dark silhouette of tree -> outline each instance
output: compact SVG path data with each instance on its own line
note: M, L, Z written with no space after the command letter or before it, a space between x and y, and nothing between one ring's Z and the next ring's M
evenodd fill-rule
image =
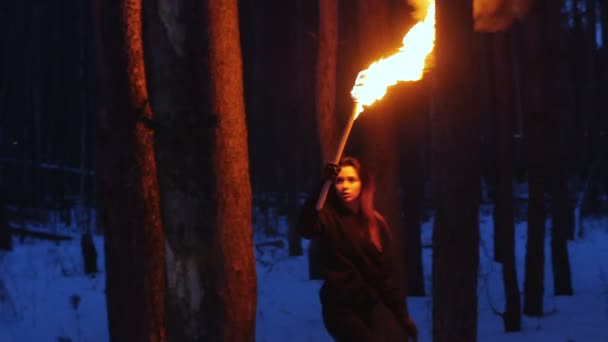
M153 114L149 104L143 58L141 0L117 1L97 3L97 20L102 20L104 57L107 67L107 110L102 112L99 141L101 189L102 195L101 209L105 231L106 285L108 319L111 341L165 341L165 246L159 199L158 183L154 150L154 134L150 124Z
M547 4L548 8L546 12L548 29L546 61L548 67L547 72L552 74L546 76L547 100L547 114L546 119L548 150L548 167L550 171L548 180L549 192L551 196L551 257L554 282L554 290L556 295L572 295L573 293L569 258L567 245L568 233L573 232L574 218L572 203L569 197L567 172L569 159L565 158L564 129L563 123L565 114L563 109L567 107L563 99L567 98L568 94L564 85L566 81L562 66L562 50L560 45L561 33L561 3L553 1ZM554 70L558 71L557 76Z
M288 40L294 43L289 56L290 74L282 77L282 83L288 78L292 79L291 86L287 90L287 102L285 110L287 115L282 115L282 125L279 137L280 141L290 142L284 155L286 160L283 164L285 169L281 185L285 193L278 205L279 211L287 217L288 223L288 255L293 256L298 256L303 254L301 238L294 228L300 214L300 193L306 189L306 185L293 179L301 180L305 178L307 164L312 164L306 156L310 143L301 144L308 141L307 128L313 120L310 120L314 105L310 99L315 93L313 89L314 77L307 77L313 68L310 61L313 52L305 53L312 48L307 45L309 28L310 6L306 0L297 0L290 3L285 15L286 20L291 22ZM298 151L292 154L288 151Z
M427 78L414 82L403 82L389 88L388 99L396 115L393 119L397 127L396 131L397 161L399 198L401 214L403 241L406 291L408 296L425 296L422 258L421 225L422 216L424 209L424 187L428 177L425 176L428 166L427 152L428 148L428 122L430 91L429 83ZM390 37L394 44L393 48L399 45L403 37L424 14L419 8L415 8L403 1L392 1L390 9Z
M459 341L475 341L477 334L477 285L479 249L479 229L478 218L479 196L479 158L477 136L478 118L473 106L472 79L474 74L472 61L474 36L473 31L472 3L467 1L437 0L436 5L436 35L434 81L436 88L436 108L432 120L432 135L433 199L435 211L435 223L433 231L433 277L432 284L433 306L433 340L437 342L452 341L456 335Z
M88 232L81 235L81 250L83 257L84 269L84 273L88 275L93 275L98 272L97 257L97 251L93 242L93 238L92 233Z
M337 0L318 0L318 16L319 14L317 56L315 77L315 93L316 119L320 148L320 153L323 163L330 162L334 157L336 147L338 128L336 117L336 81L337 73L339 5ZM321 271L319 242L313 239L309 246L309 279L318 279L322 277Z
M425 154L425 148L428 128L426 122L428 116L429 106L428 79L397 86L393 92L398 112L400 125L398 142L401 147L400 177L401 181L401 207L403 214L405 240L404 243L406 254L405 258L406 268L407 294L411 296L425 296L422 257L421 228L422 215L424 208L424 187L426 179L425 174L426 159ZM398 91L398 95L394 94Z
M5 193L3 189L0 189L0 250L12 250L12 240L11 227L10 227L8 214L6 208L6 204Z
M322 160L327 162L331 160L335 152L337 137L336 108L336 84L338 37L338 0L319 0L319 21L316 75L316 101L317 127L321 149Z
M204 39L199 27L202 4L188 0L170 1L161 0L146 2L144 7L146 64L151 103L155 113L155 142L162 210L167 252L166 261L168 271L166 303L167 335L169 340L182 341L198 341L206 338L205 309L202 294L206 289L202 279L207 277L209 258L208 246L203 245L213 216L214 200L210 194L212 190L205 177L211 177L207 150L211 149L212 139L209 133L209 126L212 122L204 112L205 99L200 96L197 87L197 58L202 54L201 43ZM205 152L200 151L205 146Z
M545 138L546 134L545 125L547 95L545 89L546 84L544 78L546 74L545 63L548 32L546 30L545 13L547 9L547 1L539 0L534 3L530 16L525 21L524 43L525 65L527 79L524 104L526 116L525 134L527 145L528 187L528 231L526 247L524 286L524 306L523 311L527 316L543 316L544 278L545 204L544 197L546 185L545 178Z
M514 109L512 100L513 96L513 85L510 80L511 66L510 60L511 50L510 34L506 32L498 32L493 35L492 39L493 75L493 107L496 118L497 141L496 162L496 189L494 197L495 236L495 250L500 250L500 260L502 264L502 271L505 294L505 310L503 314L503 319L505 331L509 332L521 330L521 304L519 287L517 279L515 252L514 206L512 183L513 179L513 160L512 156Z

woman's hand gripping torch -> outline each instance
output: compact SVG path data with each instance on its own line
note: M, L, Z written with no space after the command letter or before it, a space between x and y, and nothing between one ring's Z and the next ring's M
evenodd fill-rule
M339 163L344 149L354 122L359 113L363 110L362 106L359 102L355 102L352 113L351 114L344 129L333 160L331 162L336 165ZM316 210L318 211L322 209L326 200L329 188L332 184L332 179L327 179L324 183L322 187L321 191L316 204Z

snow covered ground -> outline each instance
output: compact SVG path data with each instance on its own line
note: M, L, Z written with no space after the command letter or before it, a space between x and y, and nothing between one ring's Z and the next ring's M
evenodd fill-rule
M0 254L0 341L34 341L38 342L53 341L108 341L104 291L103 238L97 235L95 242L98 249L101 274L94 278L83 275L79 239L58 243L33 240L15 241L13 252ZM491 261L492 241L492 221L486 213L480 216L481 237L479 288L479 341L539 341L608 342L608 219L589 219L585 221L585 237L569 243L570 254L575 295L571 297L553 297L549 246L547 245L545 310L552 313L542 319L523 317L523 332L508 334L503 333L502 319L492 312L491 305L502 311L503 295L500 265ZM258 269L259 295L256 340L260 342L278 342L331 341L323 327L318 296L320 282L307 280L307 257L288 258L284 249L268 247L258 251ZM421 331L420 341L431 341L431 297L409 298L410 311ZM521 223L516 226L516 250L520 287L523 283L523 264L525 253L525 224ZM426 286L430 294L431 249L424 249L424 263ZM423 244L430 244L432 221L423 225Z

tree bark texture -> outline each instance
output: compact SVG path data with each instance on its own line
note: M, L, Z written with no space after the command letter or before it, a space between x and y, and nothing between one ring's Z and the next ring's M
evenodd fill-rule
M318 39L316 73L316 79L315 83L317 130L319 139L321 159L323 163L330 162L334 157L338 135L338 127L336 119L336 86L338 35L338 0L319 0L318 5L319 22L318 27ZM310 279L320 279L322 275L321 271L319 242L312 240L309 249L309 273Z
M317 57L316 74L316 103L317 125L321 149L321 154L323 162L327 162L332 159L335 152L337 138L336 109L336 85L338 34L338 0L319 0L319 24Z
M154 151L154 134L149 123L153 117L147 94L143 55L141 11L141 0L124 0L98 3L101 12L96 13L102 21L104 37L105 57L109 67L108 98L108 110L102 113L100 136L100 172L102 188L102 214L106 233L105 246L107 281L107 304L110 339L114 341L165 341L165 285L164 240L159 201L158 181Z
M255 337L255 326L257 291L251 220L251 202L252 198L249 171L249 162L242 76L242 62L239 31L238 10L237 0L217 1L205 1L207 20L210 105L211 114L215 119L213 133L214 146L211 161L216 185L214 195L216 210L214 221L212 264L214 292L206 295L217 296L217 306L211 308L215 311L219 330L219 341L253 341Z
M152 107L155 113L154 126L156 130L155 139L163 222L165 229L165 239L167 274L166 314L168 339L174 341L199 341L205 339L207 328L202 322L206 322L204 299L206 291L205 279L212 276L206 271L209 252L204 246L214 209L210 193L213 189L205 178L212 179L208 157L212 145L209 130L210 124L202 113L203 103L197 89L196 56L201 54L200 19L203 5L191 0L157 0L146 2L144 7L145 29L146 67Z

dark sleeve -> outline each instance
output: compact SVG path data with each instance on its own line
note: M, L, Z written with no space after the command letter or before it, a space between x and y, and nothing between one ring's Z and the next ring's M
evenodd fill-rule
M312 195L306 202L301 209L301 211L295 226L297 232L303 237L308 239L312 239L317 237L321 234L323 223L322 224L323 217L322 219L323 214L322 211L316 211L316 198Z
M316 204L324 182L321 182L315 189L302 207L297 221L295 227L296 231L303 237L307 239L314 239L319 237L323 230L323 229L328 223L330 219L330 209L328 209L326 204L319 212L316 208Z

